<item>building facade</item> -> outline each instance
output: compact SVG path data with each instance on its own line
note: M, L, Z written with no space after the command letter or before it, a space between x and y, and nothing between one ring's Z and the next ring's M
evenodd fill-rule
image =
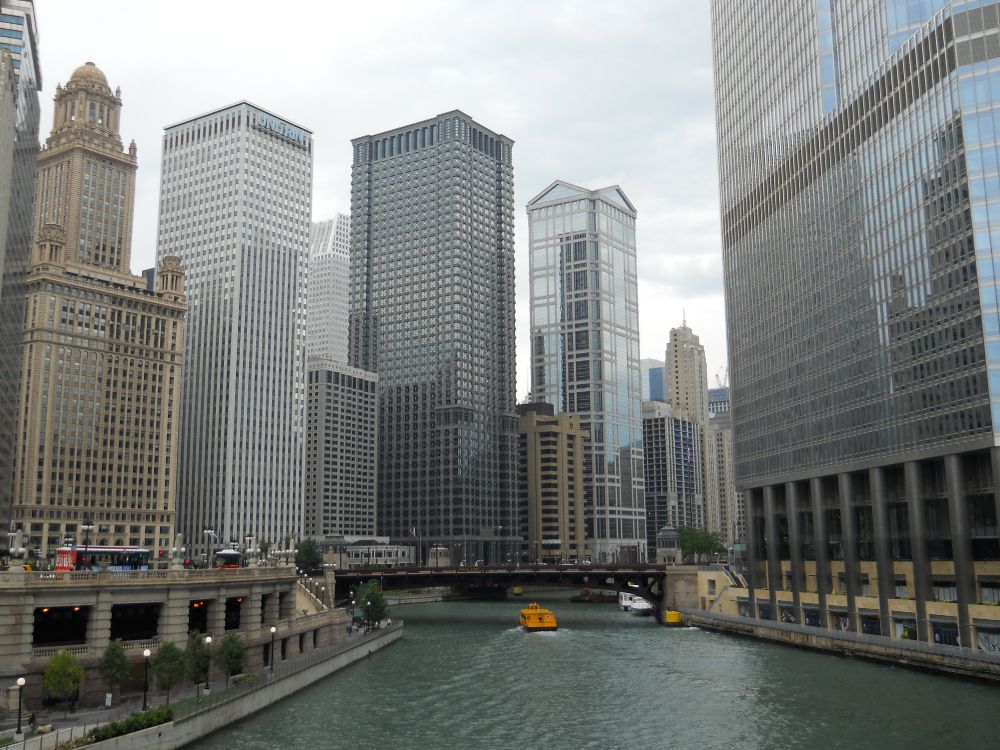
M702 431L697 423L688 419L686 413L662 402L642 402L643 428L643 462L645 483L648 557L655 562L662 557L657 542L658 534L665 528L676 530L682 528L700 529L705 527L705 507L703 486L702 449Z
M376 517L378 410L378 376L334 361L310 357L308 363L304 534L320 540L325 537L345 535L371 537L375 535Z
M84 541L84 526L92 544L145 546L157 557L166 557L173 542L185 302L183 273L176 257L163 258L154 290L129 270L136 145L123 152L119 132L121 99L92 62L77 68L64 88L57 85L52 130L38 158L35 212L35 248L27 281L27 304L24 325L12 518L33 540L32 548L42 557L52 556L65 539Z
M243 541L248 535L273 544L302 535L303 522L305 370L305 273L309 244L312 174L312 134L307 130L245 101L167 127L163 142L157 256L176 255L184 262L189 310L186 335L178 510L178 525L194 554L205 554L215 542Z
M0 4L0 47L9 51L16 79L13 135L8 199L6 208L7 220L3 252L3 274L0 286L0 525L7 525L11 520L14 473L14 449L17 443L17 407L21 370L22 338L25 315L26 279L30 269L33 242L35 177L39 138L39 93L42 83L33 0L3 0Z
M712 486L706 489L706 528L720 537L727 550L733 552L732 560L743 554L746 537L746 516L742 493L736 491L731 416L728 411L721 411L711 415L705 431L705 481Z
M516 443L514 341L513 141L480 125L458 110L419 123L353 140L351 223L351 365L380 374L378 532L396 543L420 539L425 547L433 542L449 548L452 561L493 560L502 529L511 527L514 516Z
M350 253L350 217L339 213L335 219L311 224L310 232L310 248L308 278L306 345L309 357L318 357L344 364L348 363Z
M665 401L664 384L664 361L651 359L641 359L640 363L642 392L641 401Z
M746 611L766 617L897 637L986 648L1000 638L993 606L1000 561L1000 441L1000 319L996 281L1000 195L996 143L1000 113L1000 3L979 1L743 3L715 0L713 12L722 220L736 478L747 502L751 589Z
M730 396L728 387L719 387L712 389L708 389L708 406L709 416L725 412L730 412L731 408Z
M556 415L551 404L540 402L519 405L518 480L518 523L509 536L519 541L514 544L503 542L504 555L499 556L501 561L520 559L526 562L579 562L588 557L585 516L585 441L588 435L577 416L561 413Z
M665 400L688 415L690 419L704 428L708 418L708 391L707 366L705 352L698 336L684 322L681 327L671 329L666 351L665 378Z
M636 210L618 186L592 191L558 180L528 203L530 247L532 401L550 402L557 411L578 415L590 435L587 448L591 470L586 481L588 536L595 562L646 560L647 541L643 465L635 232Z

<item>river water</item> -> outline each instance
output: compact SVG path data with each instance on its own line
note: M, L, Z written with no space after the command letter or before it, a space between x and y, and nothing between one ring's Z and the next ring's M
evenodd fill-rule
M553 633L522 633L517 626L518 610L528 601L437 603L393 607L393 617L406 619L403 640L268 709L192 746L201 750L227 750L349 748L523 748L551 750L566 748L895 748L939 750L1000 747L1000 687L846 659L695 629L667 629L646 618L620 612L614 604L572 604L560 593L533 598L556 611L561 629Z

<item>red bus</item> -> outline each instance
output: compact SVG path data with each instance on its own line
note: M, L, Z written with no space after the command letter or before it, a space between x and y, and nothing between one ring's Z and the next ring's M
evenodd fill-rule
M56 571L93 570L148 570L151 554L149 550L137 547L117 546L89 546L76 547L64 546L56 549Z

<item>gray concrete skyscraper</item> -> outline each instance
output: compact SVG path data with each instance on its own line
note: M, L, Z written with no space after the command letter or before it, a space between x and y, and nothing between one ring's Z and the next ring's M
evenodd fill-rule
M645 561L647 540L644 488L635 228L636 210L618 186L593 191L557 180L528 203L530 245L531 325L531 400L551 403L556 410L578 415L591 436L586 444L591 470L585 484L588 533L595 561Z
M1000 2L933 0L793 0L786 2L715 0L712 5L723 244L736 478L747 502L751 590L747 609L763 617L962 646L997 642L1000 629L976 623L996 586L988 575L1000 559L1000 303L1000 183L997 142L1000 131Z
M242 541L249 535L273 544L302 535L303 513L305 369L305 271L309 242L313 154L311 132L245 101L166 128L163 148L157 258L176 254L184 265L188 308L182 393L181 456L178 496L178 526L194 550L204 553L210 543L204 530L213 529L219 542Z
M3 242L2 284L0 288L0 526L10 521L14 453L17 437L16 433L18 392L22 352L22 340L26 294L26 279L30 268L33 234L35 175L39 136L39 92L42 86L34 8L32 0L0 0L0 44L10 52L15 76L12 153L10 153L10 183L1 193L7 197L5 235Z
M310 230L310 247L308 277L306 345L309 357L323 358L346 365L348 360L350 249L350 217L339 213L335 219L313 223Z
M353 140L351 223L351 365L379 373L378 531L396 542L448 545L453 560L492 560L509 539L514 517L517 425L515 415L513 205L512 140L485 128L458 110L421 122Z

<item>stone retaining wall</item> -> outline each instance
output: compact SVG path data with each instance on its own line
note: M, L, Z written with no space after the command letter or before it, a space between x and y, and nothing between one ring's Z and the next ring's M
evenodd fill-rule
M909 642L858 633L834 631L801 625L757 620L738 616L708 613L699 610L681 609L689 625L716 631L754 637L782 644L937 672L952 675L1000 682L1000 658L973 649L918 642Z

